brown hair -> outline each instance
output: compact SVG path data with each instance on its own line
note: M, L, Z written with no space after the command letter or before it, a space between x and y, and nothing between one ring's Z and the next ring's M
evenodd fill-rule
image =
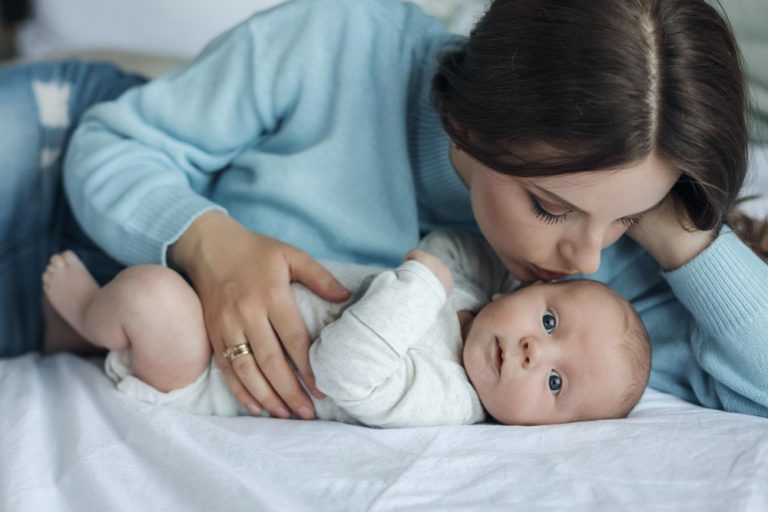
M746 174L748 133L747 122L747 93L741 55L727 20L703 0L495 0L464 42L442 57L433 82L433 98L444 125L455 145L497 172L523 177L542 176L621 168L644 159L653 152L683 173L672 190L696 229L717 229L732 206Z
M740 211L734 209L728 213L726 220L727 222L752 250L764 261L768 264L768 219L757 220L750 217Z

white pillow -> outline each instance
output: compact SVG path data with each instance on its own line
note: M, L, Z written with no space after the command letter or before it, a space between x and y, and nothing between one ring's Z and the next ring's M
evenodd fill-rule
M196 55L212 38L258 11L277 5L286 0L152 0L32 0L34 5L34 17L21 26L17 40L18 53L21 58L35 59L93 51L117 51L131 53L149 54L188 59ZM413 0L427 11L443 20L451 31L467 34L476 19L483 11L489 0Z
M768 216L768 145L755 145L750 147L750 170L743 190L741 196L757 195L760 196L756 199L745 202L740 208L742 211L756 219L762 219Z
M19 55L24 58L42 58L95 50L117 50L132 53L143 53L188 59L193 57L213 38L257 11L276 5L284 0L158 0L33 0L34 17L21 26L17 41Z

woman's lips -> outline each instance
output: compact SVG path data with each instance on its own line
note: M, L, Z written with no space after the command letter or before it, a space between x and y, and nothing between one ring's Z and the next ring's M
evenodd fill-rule
M533 273L543 281L551 281L562 278L571 274L567 273L557 272L543 269L535 265L532 265Z

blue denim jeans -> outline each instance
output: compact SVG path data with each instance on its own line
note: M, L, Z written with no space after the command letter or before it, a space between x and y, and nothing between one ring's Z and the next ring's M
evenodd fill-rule
M41 275L51 254L67 249L75 251L98 280L103 283L114 275L122 266L101 251L81 230L74 219L62 190L61 179L63 156L72 131L86 109L97 102L113 99L129 88L144 82L143 78L125 73L110 65L72 61L38 63L0 67L0 358L40 349L43 335Z

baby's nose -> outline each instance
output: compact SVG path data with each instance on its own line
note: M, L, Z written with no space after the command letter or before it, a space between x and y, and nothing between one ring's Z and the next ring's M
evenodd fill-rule
M536 364L539 358L540 344L534 337L526 337L521 340L522 358L522 367L526 369Z

